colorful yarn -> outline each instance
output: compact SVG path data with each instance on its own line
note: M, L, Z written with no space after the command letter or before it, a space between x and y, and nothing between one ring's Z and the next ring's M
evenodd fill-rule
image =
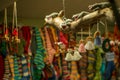
M46 40L46 45L47 49L46 47L47 51L48 55L47 53L48 57L48 63L51 64L52 64L54 56L56 52L54 48L53 48L50 40L50 36L49 36L46 26L45 28Z
M71 64L71 70L70 79L73 80L80 80L80 74L79 76L77 65L75 61L72 61Z
M10 75L11 76L9 63L7 55L6 58L4 60L5 70L3 80L10 80L11 79Z
M103 50L100 48L96 48L96 70L94 80L101 80L102 79L100 69L101 69L102 61L102 56L101 55L103 54Z
M8 55L8 59L10 67L11 75L11 80L14 80L14 57L12 55Z
M18 59L16 55L14 57L14 80L21 80L20 73L19 72Z
M44 56L45 50L42 43L42 39L41 39L39 30L36 26L35 30L36 38L37 46L36 53L34 58L34 62L36 66L36 68L37 68L35 73L36 75L35 74L36 77L34 78L39 80L41 77L42 70L45 66L44 61Z
M23 75L22 80L26 79L24 80L29 80L30 79L30 75L28 69L28 64L25 56L23 55L21 58L22 70L22 75L23 73L22 77Z

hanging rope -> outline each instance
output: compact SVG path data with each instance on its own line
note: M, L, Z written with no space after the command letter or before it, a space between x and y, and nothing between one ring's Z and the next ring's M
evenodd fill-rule
M97 31L99 31L99 21L97 21Z
M81 27L81 40L83 40L83 29Z
M107 20L105 20L105 35L107 39L108 37L108 29Z
M4 16L4 29L3 27L4 35L7 28L7 9L5 7Z
M13 6L13 16L12 27L12 31L13 33L14 25L14 21L15 11Z
M17 11L16 2L14 2L15 14L15 25L18 30L17 21Z
M64 17L66 17L65 6L65 0L63 0L63 7L64 13Z
M89 38L91 35L90 28L90 24L89 27Z

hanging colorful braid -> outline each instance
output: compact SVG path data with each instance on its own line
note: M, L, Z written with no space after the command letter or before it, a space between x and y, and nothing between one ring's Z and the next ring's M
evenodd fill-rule
M21 80L20 72L19 72L18 59L16 55L14 57L14 73L15 77L14 75L14 80Z
M36 78L35 80L40 80L42 72L42 70L45 66L44 61L44 56L45 50L43 46L41 36L40 38L40 33L39 28L35 27L34 31L35 30L36 37L37 47L35 56L34 61L34 62L36 66L37 70L36 71L38 72L34 72L38 74L36 76L35 74Z
M8 59L7 55L5 59L4 58L5 70L3 80L10 80L11 78L10 68L8 60Z
M22 70L23 75L22 80L29 80L30 79L30 75L28 71L28 67L26 57L23 55L21 58Z

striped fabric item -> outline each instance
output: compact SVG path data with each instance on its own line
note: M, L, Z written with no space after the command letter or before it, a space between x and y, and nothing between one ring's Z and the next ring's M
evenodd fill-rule
M48 57L49 64L52 64L54 56L56 52L54 48L53 48L50 40L50 36L49 36L47 28L45 27L46 40L47 50L48 55L47 53Z
M87 80L87 66L88 62L87 57L87 53L81 53L82 58L80 59L79 63L79 67L80 77L81 75L80 80Z
M20 73L19 72L18 59L16 55L14 57L14 73L15 77L14 75L14 80L21 80Z
M70 72L68 70L68 65L66 60L65 62L65 60L64 56L65 58L64 53L62 53L62 71L63 75L62 73L62 79L65 80L70 80Z
M15 58L11 55L8 55L8 59L10 67L11 74L12 76L11 75L11 80L14 80L14 59L12 58Z
M21 59L22 58L18 57L18 64L20 76L22 77L22 66Z
M4 66L5 68L4 63L4 59L2 55L0 55L0 80L2 80L4 75Z
M24 55L21 57L22 69L22 71L23 75L22 80L29 80L30 75L29 74L27 61Z
M34 63L35 63L37 68L37 72L36 71L35 74L37 73L38 74L34 76L36 76L36 78L38 80L40 80L41 76L42 70L45 66L44 61L44 56L45 50L42 43L42 38L40 36L40 32L38 28L36 26L35 28L36 40L37 44L36 55L35 53Z
M95 65L94 67L95 63L95 55L93 51L88 51L88 65L87 69L88 77L89 80L93 80L95 73Z
M4 60L5 67L5 71L4 75L3 80L10 80L11 75L10 70L8 59L7 55L6 58Z
M74 61L72 61L71 64L71 72L70 79L73 80L80 80L80 75L79 75L77 67L77 63Z

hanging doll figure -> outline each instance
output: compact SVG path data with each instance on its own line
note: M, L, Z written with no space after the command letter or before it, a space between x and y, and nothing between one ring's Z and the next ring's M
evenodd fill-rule
M95 47L93 41L92 42L92 37L90 35L87 39L87 43L85 45L85 49L87 50L88 56L88 63L87 70L88 80L93 80L95 73L95 56L94 51Z
M106 63L106 67L105 76L105 80L111 80L112 76L112 73L115 68L114 60L115 58L115 54L113 50L113 48L110 43L110 40L109 39L105 39L105 41L103 41L103 44L107 44L106 45L105 49L106 48L105 50L104 48L104 52L106 50L106 53L105 52ZM107 51L106 49L107 49L107 47L109 47L109 49ZM107 40L109 41L106 41ZM107 43L104 43L105 42Z
M98 31L97 30L94 34L94 39L95 37L94 42L94 44L97 46L101 46L102 41L101 40L100 32Z
M79 42L79 46L78 50L82 57L79 62L79 66L78 64L79 68L79 70L78 68L81 78L80 76L80 80L87 80L87 69L86 71L87 67L87 53L85 52L87 52L85 48L85 42L82 38Z

